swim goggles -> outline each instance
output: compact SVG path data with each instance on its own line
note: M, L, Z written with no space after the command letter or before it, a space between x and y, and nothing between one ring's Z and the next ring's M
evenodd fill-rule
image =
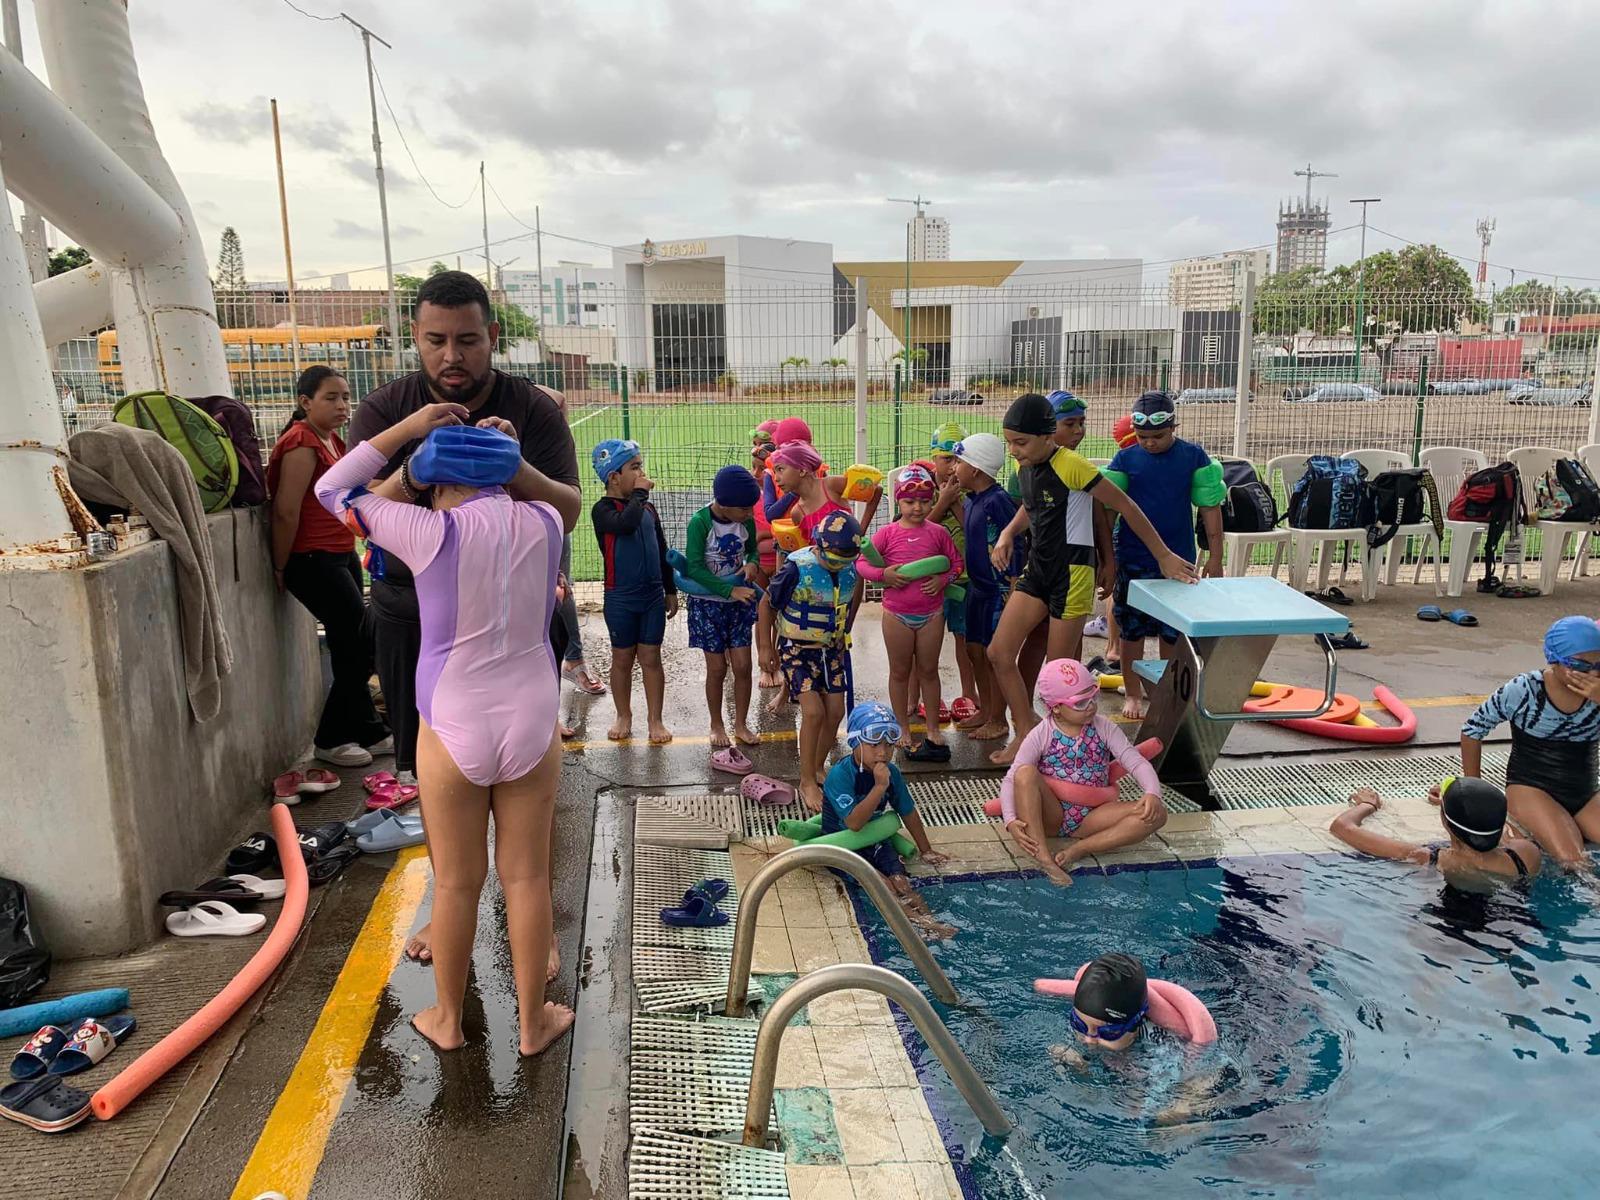
M1069 1021L1073 1030L1084 1037L1103 1042L1115 1041L1135 1030L1146 1018L1148 1011L1148 1003L1135 1013L1121 1022L1103 1021L1092 1033L1075 1008L1069 1011Z
M931 453L954 456L963 439L935 439L930 442Z
M1130 414L1132 423L1136 429L1161 428L1176 420L1176 412L1163 410L1151 413L1135 412Z
M1600 663L1591 662L1576 658L1565 658L1558 660L1558 664L1574 671L1585 674L1600 671Z

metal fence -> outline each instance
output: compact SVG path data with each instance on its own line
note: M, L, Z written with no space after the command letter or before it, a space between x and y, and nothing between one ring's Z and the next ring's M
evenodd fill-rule
M1093 458L1112 454L1111 423L1146 388L1169 389L1179 401L1181 434L1215 453L1242 454L1260 465L1275 455L1381 447L1413 457L1427 445L1465 446L1498 458L1520 444L1577 448L1591 439L1600 302L1585 294L1502 301L1453 292L1288 291L1265 280L1199 306L1174 304L1167 287L1033 284L915 287L865 286L799 284L753 288L690 286L639 293L601 287L562 325L547 318L539 336L501 336L495 365L564 392L590 504L601 490L586 465L589 448L607 436L640 440L670 538L677 539L722 464L748 462L750 429L767 417L804 416L826 461L839 467L861 459L886 470L925 451L933 429L946 421L997 433L1006 406L1022 392L1071 388L1088 402L1090 434L1081 450ZM380 291L300 292L301 365L327 360L345 372L357 396L416 366L415 349L391 336ZM264 449L269 448L294 405L295 363L282 293L252 291L218 296L234 391L255 411ZM114 347L104 335L60 348L57 381L69 430L108 418L123 389ZM574 539L576 579L599 578L598 550L583 521ZM506 330L532 332L528 317L495 292ZM1246 411L1238 412L1241 367L1246 371Z

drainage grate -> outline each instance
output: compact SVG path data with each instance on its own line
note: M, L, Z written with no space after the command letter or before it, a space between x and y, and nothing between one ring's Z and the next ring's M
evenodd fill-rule
M632 974L635 979L681 979L701 976L710 978L719 976L725 982L731 967L731 954L662 947L642 946L635 948L632 963Z
M645 846L635 846L634 861L633 914L633 946L658 946L731 952L738 901L731 856L725 851ZM681 906L685 892L692 884L707 878L721 878L730 884L730 892L720 906L731 918L726 925L704 928L684 928L665 925L660 919L661 909Z
M991 820L982 811L982 803L998 795L1002 773L948 777L908 777L907 782L925 822L931 826L955 826L975 824ZM1163 787L1162 796L1170 811L1178 812L1198 811L1198 805L1170 788ZM1120 785L1122 797L1129 800L1138 800L1139 792L1136 782L1129 778Z
M630 1152L628 1174L629 1200L788 1200L789 1194L783 1154L768 1149L747 1147L718 1140L687 1136L657 1129L635 1129Z
M722 977L664 978L636 981L635 986L639 1010L644 1013L709 1012L722 1009L726 999L727 979L726 971ZM747 987L746 1002L755 1002L763 999L764 991L753 983Z
M738 793L699 793L701 794L641 796L636 803L636 830L647 817L652 829L670 832L687 826L721 831L733 839L744 837L743 802Z
M1459 772L1460 763L1457 755L1432 754L1401 756L1350 755L1317 762L1284 760L1262 765L1214 768L1208 781L1223 810L1304 806L1345 802L1352 791L1364 786L1376 788L1381 794L1422 796L1444 776ZM1482 760L1486 776L1493 777L1503 774L1507 751L1486 747Z
M755 1020L640 1014L633 1019L630 1037L629 1078L629 1120L633 1130L648 1129L702 1134L737 1133L743 1130L758 1024Z

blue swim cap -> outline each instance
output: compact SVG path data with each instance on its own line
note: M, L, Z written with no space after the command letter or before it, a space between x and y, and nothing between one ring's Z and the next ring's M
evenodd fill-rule
M847 719L846 734L847 746L853 749L864 743L873 744L899 741L902 731L894 712L890 707L880 702L863 702L852 709Z
M1056 419L1059 420L1086 413L1087 407L1086 403L1068 390L1057 390L1050 392L1046 398L1050 403Z
M618 471L630 461L643 453L637 441L620 439L606 439L595 446L592 453L592 465L602 485L608 483L610 476Z
M1582 616L1566 616L1555 621L1545 635L1543 646L1547 662L1554 664L1566 664L1576 660L1579 654L1600 652L1600 626L1592 619Z
M749 470L736 464L722 467L716 474L713 481L713 499L716 504L730 508L752 507L761 497L761 488Z
M861 527L852 515L843 511L828 512L818 523L812 532L812 542L815 547L837 558L855 558L860 552Z
M480 488L505 485L518 473L522 460L520 446L516 439L496 429L454 425L433 429L410 459L409 475L418 484L457 484Z

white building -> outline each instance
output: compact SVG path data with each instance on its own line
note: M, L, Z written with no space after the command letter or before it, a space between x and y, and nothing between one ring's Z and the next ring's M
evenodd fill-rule
M913 219L907 222L907 234L909 242L909 256L912 261L944 261L950 259L950 236L948 223L945 218L923 214L919 211Z
M1186 259L1172 265L1169 272L1169 294L1171 303L1181 309L1198 310L1223 310L1242 303L1245 275L1253 271L1259 284L1267 278L1270 259L1269 252L1265 248L1227 252L1220 255Z
M568 261L559 261L554 264L545 263L545 279L541 288L538 270L506 270L499 272L498 281L508 300L536 318L544 330L559 326L594 327L614 331L616 326L616 305L617 281L615 269Z

